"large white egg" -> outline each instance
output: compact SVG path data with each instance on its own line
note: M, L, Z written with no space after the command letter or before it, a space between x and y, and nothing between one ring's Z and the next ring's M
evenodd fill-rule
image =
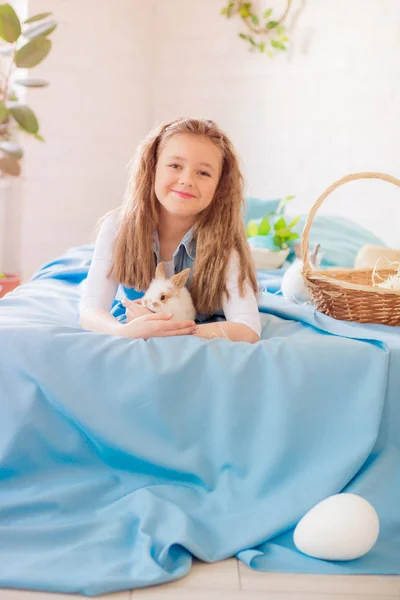
M372 505L360 496L348 493L330 496L312 508L300 521L294 531L294 544L301 552L315 558L334 561L352 560L360 557L369 552L376 543L379 533L379 520L376 512Z

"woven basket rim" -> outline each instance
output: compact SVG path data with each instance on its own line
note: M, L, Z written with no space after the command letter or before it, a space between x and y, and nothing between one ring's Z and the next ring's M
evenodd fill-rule
M399 270L391 268L370 269L338 268L331 268L328 270L312 269L309 259L309 232L315 216L319 208L328 196L339 187L353 181L364 179L373 179L382 180L392 184L400 188L400 180L384 173L374 172L362 172L348 175L335 182L319 197L310 210L303 229L301 240L301 256L303 263L302 274L304 279L314 293L318 290L323 293L329 295L328 285L332 288L332 295L336 295L340 290L343 295L346 290L389 297L390 295L397 304L400 297L400 290L391 289L351 282L340 278L340 274L344 275L347 273L362 273L369 276L372 282L373 273L385 273L387 277L392 274L397 275ZM322 283L328 284L326 289L322 288L317 284ZM335 272L339 276L331 277Z
M337 289L345 289L382 295L392 295L400 297L400 290L395 290L388 288L384 288L347 282L347 281L326 276L323 271L313 271L304 275L307 280L313 285L317 285L317 282L327 283ZM372 276L373 270L366 270L348 269L348 272L369 272ZM398 271L392 271L394 275ZM343 270L339 270L336 272L343 272Z

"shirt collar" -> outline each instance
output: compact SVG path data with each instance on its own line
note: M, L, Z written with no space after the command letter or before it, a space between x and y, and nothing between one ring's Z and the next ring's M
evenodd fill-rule
M193 260L195 259L196 251L196 242L194 236L194 228L191 228L185 235L180 242L178 246L173 255L174 259L182 245L184 247L187 254ZM158 262L160 258L160 250L159 239L157 230L155 230L153 234L153 249L157 256Z

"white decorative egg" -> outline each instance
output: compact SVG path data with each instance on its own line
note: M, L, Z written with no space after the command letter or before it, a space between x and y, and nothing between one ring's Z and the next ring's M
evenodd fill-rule
M314 506L300 521L294 531L294 544L301 552L315 558L333 561L344 561L359 558L369 552L376 543L379 533L379 521L377 513L371 504L360 496L349 493L345 493L331 496Z

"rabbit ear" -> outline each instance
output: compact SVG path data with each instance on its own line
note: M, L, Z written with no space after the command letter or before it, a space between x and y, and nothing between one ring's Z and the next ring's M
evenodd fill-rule
M314 249L311 255L310 260L311 264L316 265L317 261L317 256L319 251L320 245L321 244L317 244Z
M157 265L156 269L155 276L156 279L166 279L165 274L164 266L162 262L161 262Z
M170 280L173 284L179 288L183 288L185 285L188 279L190 272L190 268L188 268L173 276Z

